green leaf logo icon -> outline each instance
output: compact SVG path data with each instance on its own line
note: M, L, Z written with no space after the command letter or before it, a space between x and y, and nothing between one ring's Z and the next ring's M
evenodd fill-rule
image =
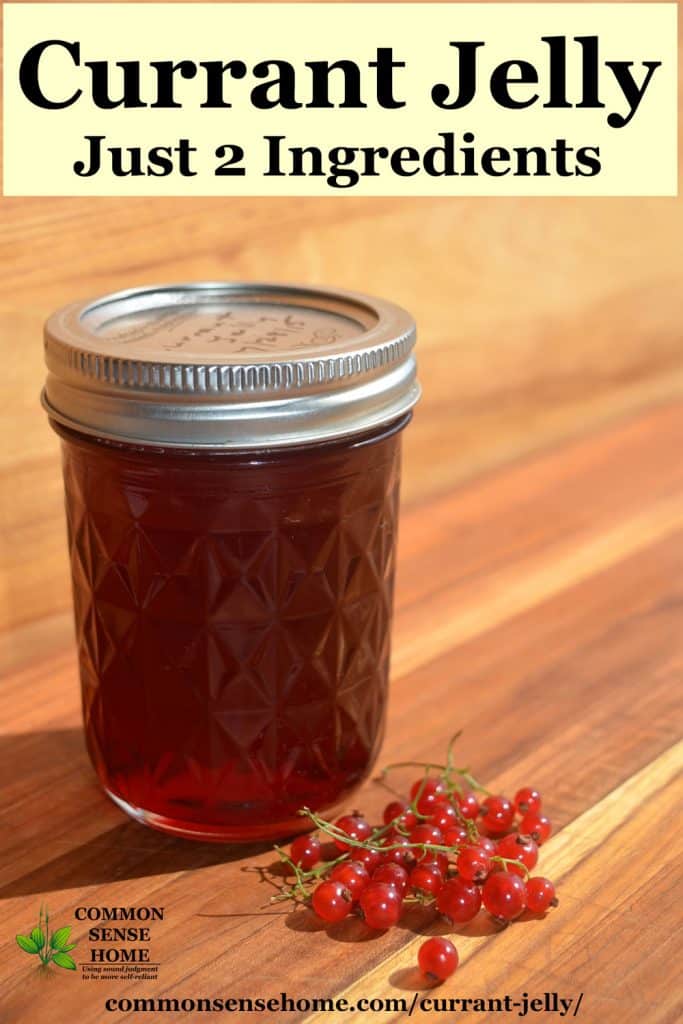
M63 952L56 952L52 957L53 962L60 967L71 970L76 970L76 965L73 959L67 954Z
M68 941L71 930L70 926L66 926L57 930L51 937L50 944L55 950L63 950Z
M17 934L16 939L17 943L21 949L30 954L38 954L39 949L33 939L25 935Z
M49 913L46 907L41 905L38 924L31 930L30 935L16 934L16 943L22 951L39 957L39 965L46 969L51 962L62 969L74 971L78 969L74 959L67 954L76 947L76 942L69 942L71 927L65 926L51 933Z

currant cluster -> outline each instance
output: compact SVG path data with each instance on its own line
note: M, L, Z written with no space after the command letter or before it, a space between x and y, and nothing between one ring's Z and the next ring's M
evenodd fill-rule
M335 924L353 913L359 915L370 929L383 930L396 925L406 904L432 905L448 922L462 924L471 921L483 906L498 923L507 924L526 910L541 915L557 903L553 882L541 876L530 876L538 861L539 847L551 836L551 821L543 814L541 796L532 786L519 789L513 800L486 792L467 771L453 765L453 739L449 745L446 765L419 764L425 773L413 783L408 798L392 800L384 809L382 824L371 825L358 810L331 823L305 807L300 813L310 819L317 831L295 838L288 853L275 847L296 878L294 884L276 897L307 901L321 920ZM459 962L456 947L445 937L428 938L418 952L420 970L434 981L442 981L454 972ZM390 765L384 773L405 765ZM324 844L332 841L332 856Z

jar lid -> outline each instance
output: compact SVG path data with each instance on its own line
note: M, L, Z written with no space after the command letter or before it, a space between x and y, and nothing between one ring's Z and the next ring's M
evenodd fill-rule
M45 326L45 352L48 374L42 401L50 416L66 426L105 438L147 445L239 449L277 447L328 440L372 429L405 414L419 398L414 354L415 326L408 312L386 301L346 291L273 284L193 283L134 289L67 306L51 316Z

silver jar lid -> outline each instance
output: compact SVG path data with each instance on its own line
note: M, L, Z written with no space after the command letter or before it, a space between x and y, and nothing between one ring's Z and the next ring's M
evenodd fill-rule
M50 317L45 325L45 357L49 369L42 401L51 418L69 427L101 437L145 445L239 449L278 447L321 441L367 431L404 415L419 398L414 352L415 326L408 312L388 302L352 292L284 285L231 283L194 283L132 289L64 307Z

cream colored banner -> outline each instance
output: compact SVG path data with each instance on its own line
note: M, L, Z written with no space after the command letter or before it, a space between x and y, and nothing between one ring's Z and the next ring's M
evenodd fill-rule
M58 4L6 3L4 9L4 193L8 195L668 195L677 194L676 4Z

